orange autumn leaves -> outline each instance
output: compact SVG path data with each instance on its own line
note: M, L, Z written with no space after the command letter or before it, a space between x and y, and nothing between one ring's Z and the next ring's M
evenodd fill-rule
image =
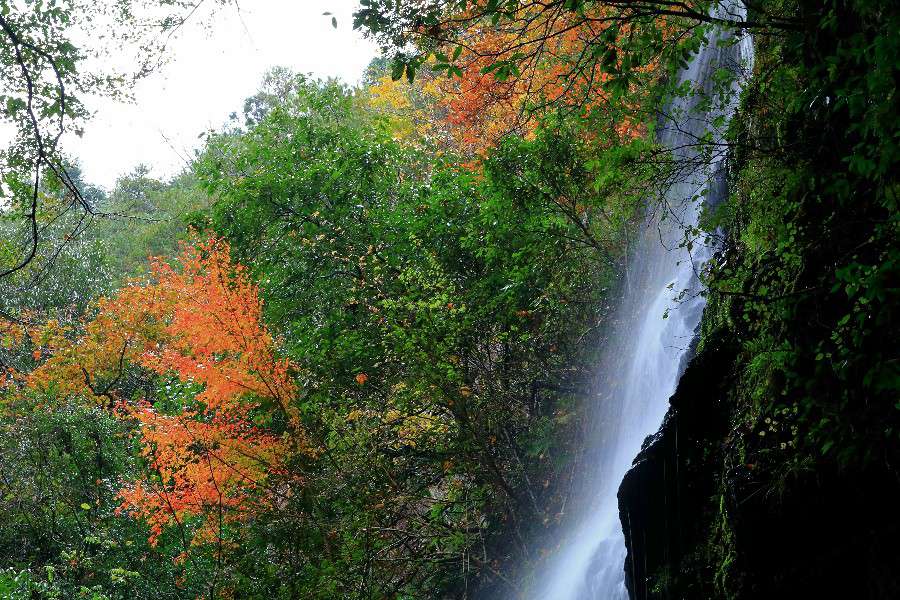
M492 27L475 19L457 40L463 49L458 64L462 75L449 83L447 120L458 130L460 144L478 154L495 144L506 134L530 135L537 126L536 118L548 109L567 111L584 116L611 108L612 97L605 87L611 76L610 68L621 69L621 62L613 59L614 65L605 65L598 53L611 22L604 13L608 9L600 7L582 13L560 9L552 10L538 3L522 5L508 22ZM618 106L613 112L618 117L612 128L620 138L626 139L641 135L639 124ZM635 73L648 73L654 69L653 63L629 68ZM620 37L629 35L629 26L621 26L616 33Z
M92 398L137 420L149 474L121 491L122 509L145 518L151 526L151 543L171 524L182 528L191 521L194 543L216 540L220 543L228 524L244 519L258 509L278 503L290 488L284 462L292 452L310 453L293 402L297 394L290 361L278 357L275 339L263 324L258 290L243 266L232 264L227 244L212 240L184 248L176 264L153 260L151 283L134 282L112 298L100 300L97 315L83 326L83 333L73 340L57 324L48 324L37 338L47 359L27 377L27 386L61 395L76 395ZM171 398L122 397L121 383L137 369L178 380L196 391Z
M432 114L428 120L414 115L407 117L424 136L435 138L435 131L445 132L452 148L474 158L481 157L508 133L529 137L536 129L540 116L551 110L596 117L591 129L601 126L611 135L625 141L642 135L641 118L635 114L639 102L612 95L605 87L615 73L641 77L652 74L658 65L653 59L642 65L623 64L617 45L627 45L634 32L630 23L624 23L613 7L599 5L579 11L542 3L524 3L495 23L484 16L475 4L466 11L448 16L448 31L424 29L420 32L424 49L437 47L433 58L427 65L454 76L436 78L426 71L418 76L406 97L395 89L406 83L381 81L375 87L377 108L392 99L399 113L415 113L422 108L410 110L411 98L426 99ZM666 17L658 17L655 24L667 40L677 31L666 23ZM400 137L410 137L405 129Z
M244 266L231 264L228 246L222 242L211 241L204 244L185 247L179 260L179 269L159 260L153 262L152 271L158 284L141 288L146 294L170 308L163 331L167 342L150 350L142 356L144 365L161 374L172 372L206 386L196 399L212 410L245 410L264 399L271 402L291 420L297 419L289 403L298 390L288 373L290 362L276 357L274 340L262 322L261 306L257 286L251 282Z
M584 36L592 34L587 26L567 30L564 23L547 26L561 30L544 33L550 37L541 40L542 49L538 50L538 42L523 40L518 33L486 32L472 42L470 51L463 54L462 76L449 82L447 121L458 131L459 142L470 151L481 153L486 146L495 145L505 134L529 135L537 125L533 116L546 107L577 107L586 110L599 104L606 96L601 87L607 76L595 65L572 74L574 67L569 61L573 54L585 45ZM510 60L523 50L534 55L516 64L516 71L503 76L492 66L496 61Z

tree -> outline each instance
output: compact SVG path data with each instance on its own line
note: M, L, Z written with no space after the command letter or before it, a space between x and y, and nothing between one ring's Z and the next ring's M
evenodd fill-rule
M113 281L118 285L137 274L146 272L149 266L147 256L174 257L179 253L179 243L189 239L192 220L209 205L210 200L189 173L183 173L167 182L153 178L140 166L133 171L119 178L114 188L99 207L106 213L120 217L100 220L83 236L101 245L109 263Z
M164 542L156 548L149 545L146 525L142 521L124 518L116 514L122 482L137 476L142 471L129 425L103 409L26 392L11 394L0 391L4 407L0 414L0 532L0 553L4 560L0 572L0 596L10 599L55 598L106 598L116 600L196 597L205 591L199 578L177 583L186 570L172 561L182 545Z
M292 479L281 469L288 452L309 454L294 402L297 391L290 372L292 364L275 356L275 342L262 323L257 291L242 267L231 264L227 247L214 240L183 249L176 268L160 260L153 264L151 284L132 283L113 298L101 300L97 314L84 324L84 332L74 340L54 322L32 335L36 358L47 356L26 378L28 387L58 398L86 398L110 410L117 409L137 420L149 473L121 492L123 509L148 519L151 526L150 542L154 544L166 526L176 525L196 543L215 542L221 552L228 525L254 515L253 503L269 504L288 492ZM156 374L160 383L149 397L128 386L128 370L143 369ZM281 476L286 487L277 489L270 481ZM166 391L181 390L181 396L167 397ZM190 536L184 529L190 523L194 533Z
M797 27L794 19L760 9L753 18L745 18L729 5L706 0L688 2L591 0L554 0L550 2L527 2L496 0L447 0L419 3L398 3L387 0L365 0L355 16L355 25L377 40L391 60L394 80L405 75L411 81L425 67L445 74L453 83L448 105L450 122L459 127L463 142L480 154L506 134L529 134L535 129L534 119L548 112L562 111L596 119L598 126L614 130L626 138L640 133L642 126L655 122L665 101L675 90L676 73L713 26L744 30L781 31Z
M73 0L45 3L21 3L4 0L0 6L0 122L11 125L15 132L13 142L0 152L0 198L4 199L2 216L18 225L14 246L0 257L0 279L26 267L37 255L46 224L69 212L80 215L71 225L70 238L74 238L92 216L103 214L78 184L77 176L68 166L60 145L63 136L72 133L80 136L89 113L82 99L90 94L125 98L130 83L152 71L162 58L168 39L203 5L203 0L126 0L110 3ZM113 52L119 55L134 51L128 71L115 71L108 59ZM45 201L47 192L62 192L64 201L55 206Z

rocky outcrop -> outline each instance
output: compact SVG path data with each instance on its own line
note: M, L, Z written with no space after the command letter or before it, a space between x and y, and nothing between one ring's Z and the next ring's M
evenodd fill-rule
M708 342L688 366L671 401L670 410L659 432L648 438L619 490L620 514L627 542L626 581L632 599L700 600L716 598L751 599L900 599L900 521L895 500L900 496L897 476L880 469L851 473L827 462L797 467L789 473L759 472L755 464L744 461L756 432L733 429L730 425L734 411L731 374L739 363L733 347L722 339ZM735 450L741 437L743 452Z
M734 353L725 343L712 343L708 351L696 357L685 370L675 395L671 398L669 411L659 432L648 438L619 490L620 515L625 534L628 553L626 563L626 584L633 599L638 600L655 597L653 591L673 577L698 541L697 523L702 520L707 499L713 494L715 483L716 441L725 437L728 412L722 400L728 379L722 375L730 368Z

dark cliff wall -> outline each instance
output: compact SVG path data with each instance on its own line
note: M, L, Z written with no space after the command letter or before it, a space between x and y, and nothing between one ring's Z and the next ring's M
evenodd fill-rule
M723 343L695 358L684 373L677 392L671 399L671 407L659 432L647 440L633 467L624 480L619 491L620 512L629 552L625 567L627 586L633 598L642 599L652 597L654 592L688 561L694 547L703 542L704 528L697 525L710 517L707 502L714 495L716 488L715 467L722 454L720 444L726 433L728 410L722 405L727 393L728 372L735 353Z
M680 383L663 427L646 445L619 491L620 510L629 552L626 568L633 599L900 598L900 241L900 173L897 82L900 78L900 19L896 2L850 1L755 2L756 7L782 19L790 26L756 30L757 65L731 132L730 200L706 217L708 227L723 226L729 233L706 278L709 299L699 348Z
M829 461L821 461L786 482L773 480L772 474L742 460L739 439L755 434L731 427L735 359L734 344L723 339L711 340L687 367L660 432L649 439L619 490L620 513L627 541L626 582L633 600L730 598L793 599L818 598L891 599L900 597L900 554L897 541L899 532L897 475L878 466L862 471L846 471Z

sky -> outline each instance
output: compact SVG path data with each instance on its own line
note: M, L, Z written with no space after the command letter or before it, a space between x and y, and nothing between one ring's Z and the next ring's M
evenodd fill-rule
M358 83L366 66L376 54L376 46L352 29L352 12L358 0L242 0L239 11L233 7L224 7L204 26L202 19L189 23L168 49L169 61L159 70L137 84L133 91L134 103L126 104L107 99L96 99L89 106L96 113L81 139L72 136L64 142L64 150L80 159L86 181L110 189L118 177L142 163L150 167L152 176L166 178L178 173L199 143L198 136L209 129L218 129L233 111L240 112L245 98L255 93L266 71L274 66L284 66L319 77L337 77L350 84ZM332 28L330 16L322 16L328 10L337 18L338 28Z

